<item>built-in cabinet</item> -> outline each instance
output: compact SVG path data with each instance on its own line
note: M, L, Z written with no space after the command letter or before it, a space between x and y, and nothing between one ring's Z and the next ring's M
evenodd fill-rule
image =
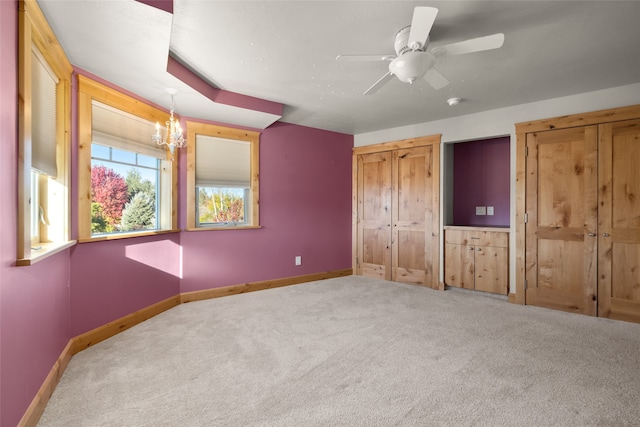
M436 135L387 143L354 148L353 163L353 266L354 274L437 288L439 287L439 214L440 210L439 185L440 136Z
M640 168L640 105L573 116L569 116L516 125L518 139L517 192L517 302L591 315L640 322Z
M445 268L444 280L446 285L450 286L493 293L504 295L508 295L508 262L509 258L508 241L508 230L493 228L465 227L446 226L445 231L445 256L444 260Z

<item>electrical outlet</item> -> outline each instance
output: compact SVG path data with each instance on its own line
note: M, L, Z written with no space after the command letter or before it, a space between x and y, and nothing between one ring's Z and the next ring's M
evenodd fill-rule
M301 265L301 256L296 256L295 259L295 265L297 266Z
M486 206L476 206L476 214L477 216L481 216L486 215Z
M494 215L494 207L492 206L487 206L487 215L491 216Z

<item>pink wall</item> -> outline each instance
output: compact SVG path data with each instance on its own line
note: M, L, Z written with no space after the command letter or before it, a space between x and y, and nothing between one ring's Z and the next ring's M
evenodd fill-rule
M351 267L351 156L353 144L353 136L283 123L277 123L262 132L260 142L260 213L261 229L200 232L183 232L181 238L184 259L181 291L185 292L270 279L287 277ZM302 256L302 266L294 266L294 258L298 255Z
M0 1L0 91L0 202L0 425L12 426L17 424L65 346L72 337L182 292L347 268L351 262L351 162L352 136L278 122L262 132L260 197L261 229L205 232L185 232L156 236L80 244L29 267L15 267L17 178L17 1ZM77 166L77 119L72 122L72 235L77 235L77 184L74 171ZM186 162L183 155L179 163L180 223L185 221ZM302 255L302 266L294 266L295 255ZM77 109L74 101L72 112L74 116Z
M180 233L155 236L77 244L71 251L71 276L70 303L71 335L75 336L180 293ZM72 170L76 170L77 166L78 137L77 132L77 80L74 75L72 93ZM89 77L144 102L149 102L135 94L118 87L84 70L75 67L75 72ZM77 236L77 182L74 176L72 180L72 233Z
M0 117L0 337L0 426L13 426L17 424L69 339L69 249L29 267L15 267L16 250L17 150L17 1L0 1Z
M71 336L75 336L168 298L179 294L180 270L180 233L156 236L77 244L71 251L71 283L70 302Z
M510 137L503 137L477 141L454 144L453 220L456 225L509 227L510 195ZM475 216L475 206L493 206L496 213L492 216Z

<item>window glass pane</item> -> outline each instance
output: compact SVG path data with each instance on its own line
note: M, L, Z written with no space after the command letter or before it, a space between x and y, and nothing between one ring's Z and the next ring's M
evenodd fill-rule
M132 164L136 164L136 154L133 152L112 148L111 159L114 161Z
M92 144L92 157L94 158L110 160L110 148L102 145L96 144Z
M152 168L156 168L157 167L158 159L154 157L138 154L137 163L138 165Z
M136 153L111 148L113 161L92 158L91 206L92 227L92 235L108 234L144 230L159 230L158 212L159 178L159 160L154 158L147 158L146 162L151 166L145 167L136 164ZM96 144L92 144L92 152L96 148ZM125 162L124 159L132 159L132 162ZM118 151L118 161L114 161ZM96 151L101 152L99 147Z
M247 216L245 207L249 204L246 203L248 193L246 189L238 188L204 187L197 187L198 203L198 222L201 224L216 224L229 223L230 225L245 224Z

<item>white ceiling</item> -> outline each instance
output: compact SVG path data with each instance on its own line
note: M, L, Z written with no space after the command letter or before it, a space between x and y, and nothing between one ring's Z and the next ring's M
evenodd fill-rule
M279 115L216 103L167 72L167 58L169 49L195 72L220 89L284 104L282 121L351 134L355 134L457 116L470 113L640 82L640 1L226 1L174 0L174 14L131 0L37 0L72 64L163 106L169 107L168 86L179 90L175 100L176 114L263 129L277 119ZM440 10L431 32L431 47L500 32L506 34L503 48L465 55L439 58L436 67L452 84L437 91L422 80L410 85L393 80L373 95L363 96L363 92L387 71L387 63L335 63L338 54L394 54L393 43L396 32L411 23L414 6L434 6ZM448 107L446 99L460 96L463 100L457 107Z

